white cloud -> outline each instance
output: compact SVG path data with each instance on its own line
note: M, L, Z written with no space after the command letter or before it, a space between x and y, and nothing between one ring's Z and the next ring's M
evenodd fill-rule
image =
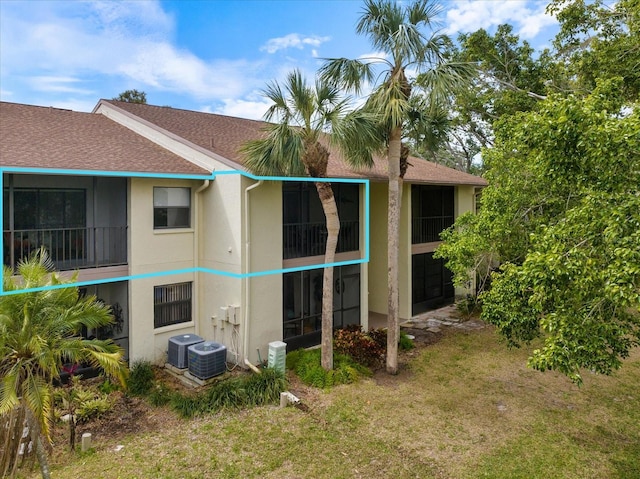
M258 120L262 120L264 115L271 104L271 101L254 99L250 95L249 99L227 99L223 100L223 105L212 110L209 109L211 112L230 116Z
M446 11L446 24L445 33L452 35L464 32L472 32L481 28L488 29L504 23L508 23L514 26L514 31L524 39L532 39L544 28L556 23L555 18L545 13L546 2L530 2L523 0L497 1L492 0L461 0L454 3L453 7Z
M80 94L87 95L96 93L92 90L73 86L81 82L81 80L77 78L67 77L45 76L35 76L28 79L28 81L34 90L45 92L58 92Z
M309 36L302 36L296 33L292 33L281 37L269 39L266 44L261 47L260 50L272 54L279 50L291 48L303 49L306 46L318 47L323 43L328 41L331 37Z
M37 10L25 2L2 2L2 14L0 18L0 72L3 78L25 78L25 84L36 90L81 95L96 94L81 82L61 81L65 78L81 78L88 83L105 75L112 80L124 81L136 89L152 88L165 91L172 91L202 99L215 99L235 96L255 88L264 83L262 79L256 79L264 65L240 60L217 59L205 61L188 51L173 47L174 22L172 17L164 12L157 1L94 2L39 2Z
M247 73L256 70L257 65L241 60L234 61L218 60L207 63L187 51L181 51L166 43L147 42L135 46L131 55L127 60L115 66L118 71L139 82L159 89L191 94L199 98L218 98L229 95L234 96L240 94L247 88L247 84L252 85L251 76Z

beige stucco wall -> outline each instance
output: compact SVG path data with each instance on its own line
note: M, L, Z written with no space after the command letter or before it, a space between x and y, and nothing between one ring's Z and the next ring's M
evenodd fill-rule
M455 212L456 218L461 215L468 212L475 212L476 205L475 204L475 186L461 185L456 187L455 206ZM472 294L475 289L475 281L470 288L456 287L455 292L456 298L463 298L468 294Z
M154 286L195 280L194 273L151 276L155 274L193 268L195 264L194 255L194 191L202 182L185 180L149 178L131 178L128 208L129 226L129 236L128 253L130 274L144 276L129 282L130 359L134 361L142 358L159 363L165 360L169 336L196 332L196 321L154 329L153 320L154 313L153 298ZM163 230L154 230L153 225L153 186L191 187L191 228L186 228Z
M412 275L411 240L411 184L404 184L402 194L402 205L400 221L400 239L399 262L399 316L401 320L406 320L411 318L412 304L412 283L411 279Z
M368 266L369 310L376 313L387 314L388 308L388 279L387 256L388 252L387 233L387 206L388 200L387 183L371 183L371 257ZM411 188L409 184L403 184L400 224L399 277L399 314L401 319L409 319L411 311L411 240L410 236L411 214Z
M240 175L224 175L217 178L206 191L202 193L199 266L224 273L242 274L282 269L282 188L280 182L265 181L253 188L247 194L246 189L258 183ZM282 339L282 274L271 274L249 278L235 278L224 274L200 273L199 302L199 335L217 341L227 346L227 358L230 362L243 364L245 357L254 363L258 362L258 348L263 359L267 357L268 342ZM236 324L225 320L225 312L220 308L238 306L234 311ZM249 221L244 221L247 210Z
M387 194L387 184L378 182L370 182L370 260L367 267L368 271L368 303L370 311L383 314L387 314L387 203L388 199Z

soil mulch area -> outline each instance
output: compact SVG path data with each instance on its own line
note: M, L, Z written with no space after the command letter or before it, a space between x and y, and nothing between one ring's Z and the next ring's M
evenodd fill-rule
M153 407L146 399L128 396L120 392L112 393L113 405L109 411L99 418L77 425L76 436L78 444L83 433L91 433L94 440L108 438L112 443L130 434L156 431L181 420L169 407ZM424 348L436 343L444 336L443 332L436 333L419 328L403 328L404 332L414 336L415 349L400 352L398 374L393 376L387 374L383 365L374 371L373 380L381 386L396 387L410 377L411 373L407 363ZM289 374L289 390L306 405L323 403L323 391L303 384L294 374ZM155 377L170 389L179 391L183 394L195 394L203 388L190 389L163 368L157 368ZM66 449L67 425L58 423L55 427L54 437L60 438L56 441L58 446ZM247 374L242 369L231 374Z

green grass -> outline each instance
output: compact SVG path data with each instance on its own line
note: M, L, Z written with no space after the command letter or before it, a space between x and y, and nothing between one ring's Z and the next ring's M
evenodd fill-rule
M489 328L478 332L451 334L429 348L411 351L408 365L397 378L382 375L327 390L310 389L304 398L311 411L267 406L243 410L229 410L188 420L175 417L153 432L128 436L115 442L105 437L94 440L95 453L71 458L66 454L55 457L52 477L133 478L305 478L484 478L627 479L640 478L640 351L636 351L615 376L607 377L586 373L580 389L558 374L535 372L525 367L527 351L506 349ZM112 451L117 443L126 446L119 452Z

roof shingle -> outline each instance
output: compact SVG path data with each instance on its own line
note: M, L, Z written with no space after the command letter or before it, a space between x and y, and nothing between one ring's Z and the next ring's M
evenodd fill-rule
M114 171L187 174L205 175L210 172L174 154L126 128L101 115L52 108L4 102L0 102L0 166L101 171Z
M232 161L239 168L243 168L243 158L239 150L245 142L258 138L263 134L262 129L266 126L265 122L239 118L215 114L142 104L129 103L112 100L101 100L101 103L106 103L144 120L178 136L202 148ZM410 165L404 180L413 183L440 184L459 184L481 186L486 186L487 182L482 178L418 158L410 158ZM369 169L355 170L347 165L337 150L332 147L327 176L342 178L366 178L374 180L384 180L388 178L386 158L375 158L373 167Z

